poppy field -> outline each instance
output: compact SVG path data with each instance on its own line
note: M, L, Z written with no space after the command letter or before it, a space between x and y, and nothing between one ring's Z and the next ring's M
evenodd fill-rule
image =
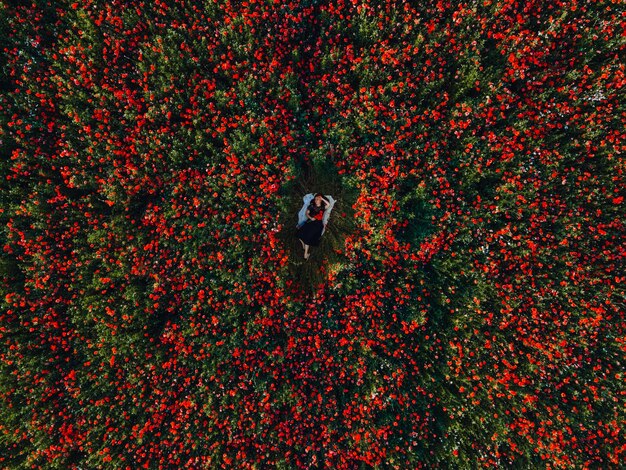
M617 468L625 458L625 438L624 201L626 12L621 2L600 0L323 1L221 0L66 1L22 0L0 3L0 176L0 467L13 469L328 468ZM319 191L337 200L321 243L306 262L295 233L303 195Z

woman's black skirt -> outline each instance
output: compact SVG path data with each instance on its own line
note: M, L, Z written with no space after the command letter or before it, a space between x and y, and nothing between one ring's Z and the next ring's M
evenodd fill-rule
M304 225L299 228L296 236L306 244L313 246L319 246L323 229L323 221L307 221Z

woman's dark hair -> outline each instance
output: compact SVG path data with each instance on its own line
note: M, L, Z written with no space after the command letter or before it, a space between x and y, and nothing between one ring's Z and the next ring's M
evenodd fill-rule
M319 196L323 198L323 195L320 193L316 193L314 197L311 201L309 206L309 210L313 210L315 212L321 211L325 206L325 204L323 201L320 205L318 209L318 206L316 206L315 202L315 198L317 198Z
M312 201L311 199L311 205L313 206L317 205L315 203L315 200L318 196L322 198L323 200L323 195L320 193L316 193L313 199ZM320 205L323 207L324 207L326 203L322 201Z

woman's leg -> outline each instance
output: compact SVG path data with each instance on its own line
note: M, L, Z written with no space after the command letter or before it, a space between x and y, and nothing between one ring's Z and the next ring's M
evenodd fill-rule
M309 245L303 244L304 246L304 258L307 259L309 258Z

